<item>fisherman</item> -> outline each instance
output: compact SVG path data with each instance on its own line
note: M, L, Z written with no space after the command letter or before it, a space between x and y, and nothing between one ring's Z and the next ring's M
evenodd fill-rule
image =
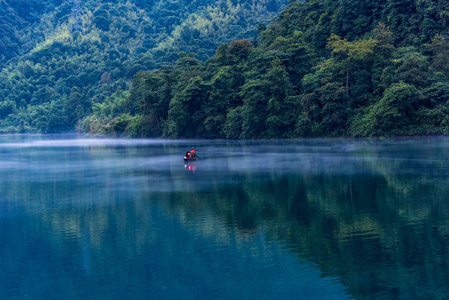
M193 146L191 152L190 150L191 156L191 158L195 159L196 157L196 152Z

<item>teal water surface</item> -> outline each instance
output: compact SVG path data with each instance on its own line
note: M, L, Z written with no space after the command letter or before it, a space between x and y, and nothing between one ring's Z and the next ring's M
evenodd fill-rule
M306 140L284 141L192 141L93 139L74 136L0 136L0 299L366 299L449 299L449 138L428 138L385 140ZM201 160L184 165L183 156L194 145Z

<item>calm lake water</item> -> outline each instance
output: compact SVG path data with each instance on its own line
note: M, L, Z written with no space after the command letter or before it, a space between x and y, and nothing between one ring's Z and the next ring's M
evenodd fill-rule
M248 142L92 139L63 136L0 136L0 299L370 299L449 299L449 138L436 138L385 140L330 140L254 141ZM183 156L194 145L201 160L184 166Z

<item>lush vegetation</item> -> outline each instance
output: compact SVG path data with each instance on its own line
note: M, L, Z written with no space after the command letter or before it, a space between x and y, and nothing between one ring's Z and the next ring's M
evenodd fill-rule
M221 45L211 59L202 63L193 56L185 54L172 66L139 73L134 77L132 89L126 101L126 111L119 115L109 115L109 119L97 113L80 123L83 129L94 127L106 132L125 133L135 136L149 136L221 138L235 139L334 136L386 136L448 133L449 79L447 75L449 47L446 27L449 14L449 5L444 2L432 0L424 1L293 1L269 27L259 26L260 39L251 42L244 39Z
M2 128L12 131L37 130L43 132L70 130L75 126L80 131L144 137L159 136L178 138L224 138L235 139L331 136L377 136L443 134L449 133L449 47L447 25L449 21L449 3L439 0L355 0L351 1L309 0L291 2L269 26L251 21L264 19L263 11L275 11L282 6L281 2L265 1L262 8L257 2L234 1L219 1L214 4L191 2L205 14L184 16L175 4L171 11L178 13L169 16L162 13L163 9L169 9L166 4L158 10L151 6L161 21L166 22L173 17L182 18L168 26L154 21L156 14L146 13L148 2L122 3L91 7L90 13L84 16L85 34L70 33L68 23L51 29L52 38L47 38L16 62L6 66L1 74L0 89ZM258 38L242 39L251 35L257 29ZM132 86L128 89L128 80L132 76ZM216 53L209 58L212 47ZM57 19L54 13L47 18ZM227 38L228 42L215 46Z
M217 47L224 42L245 37L255 37L258 23L268 23L287 4L287 0L266 0L254 1L248 0L218 1L206 0L190 1L184 0L162 1L127 1L121 0L111 1L51 1L12 1L0 0L0 87L0 132L61 132L74 130L79 120L103 110L98 106L107 106L113 100L109 98L113 94L114 107L129 89L132 78L138 71L158 68L166 64L173 64L179 57L178 52L195 52L200 60L204 61L213 56ZM74 11L78 2L79 14ZM124 112L116 109L114 113Z

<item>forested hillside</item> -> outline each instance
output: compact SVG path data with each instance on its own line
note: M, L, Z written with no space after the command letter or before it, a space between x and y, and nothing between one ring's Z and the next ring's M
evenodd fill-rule
M449 132L449 45L448 41L449 3L441 0L355 0L351 1L309 0L291 2L272 23L244 27L243 21L226 23L229 36L214 27L218 19L254 18L258 13L274 11L283 5L279 2L266 1L262 7L240 1L217 2L230 12L228 16L218 11L218 6L203 5L204 17L187 17L174 28L157 25L151 14L139 14L148 2L107 4L84 16L84 34L73 33L59 25L50 31L59 33L46 39L14 64L9 64L3 71L0 115L4 117L3 127L11 131L38 130L44 133L75 128L81 131L142 137L159 136L178 138L226 138L233 139L335 136L383 136L429 134L445 134ZM216 41L230 38L215 49L215 54L206 60L212 44L195 42L202 37ZM131 32L133 36L124 45L120 37ZM249 38L251 30L259 32L258 39ZM126 79L133 76L132 87L128 91ZM88 51L104 55L82 56ZM65 60L73 62L64 64L65 70L57 63ZM130 26L125 32L121 30L122 23ZM91 66L80 72L79 65ZM147 40L152 46L146 50L144 44ZM128 15L120 20L118 12ZM118 17L108 18L112 11ZM159 20L171 20L168 15ZM152 22L146 28L142 22ZM233 26L241 26L234 33ZM38 85L30 82L31 77Z
M29 25L38 22L41 16L46 13L52 11L64 1L60 0L0 0L0 69L4 66L3 64L11 58L20 55L27 46L30 41L23 39L21 35L22 35Z
M220 44L229 40L255 37L258 23L268 23L288 2L283 0L214 0L131 1L120 0L112 1L74 0L20 1L0 0L0 107L0 130L4 132L61 132L74 130L77 121L92 113L93 106L100 104L115 91L127 91L133 76L140 70L151 70L176 61L180 52L195 52L198 59L204 61L213 55Z
M184 55L172 66L146 72L139 72L134 78L130 93L119 93L107 99L105 103L94 108L93 114L78 124L81 130L139 136L190 137L243 139L254 138L279 138L333 136L384 136L430 134L445 134L449 132L449 54L448 31L449 3L436 0L399 0L311 1L293 1L271 25L258 27L260 37L258 41L240 40L221 45L213 58L203 63L188 55ZM118 103L125 103L125 111L117 112Z

